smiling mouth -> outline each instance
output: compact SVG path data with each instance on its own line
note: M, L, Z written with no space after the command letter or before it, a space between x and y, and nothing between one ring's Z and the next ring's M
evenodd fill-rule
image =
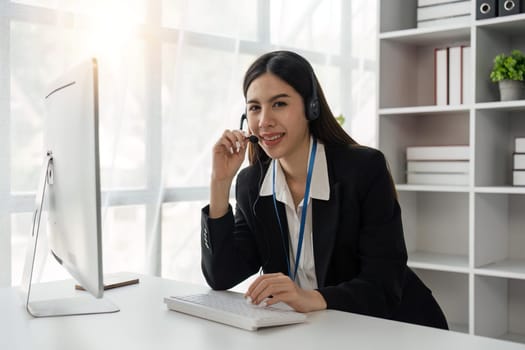
M284 136L284 133L280 133L282 134L278 134L269 136L262 136L261 138L266 141L274 141Z

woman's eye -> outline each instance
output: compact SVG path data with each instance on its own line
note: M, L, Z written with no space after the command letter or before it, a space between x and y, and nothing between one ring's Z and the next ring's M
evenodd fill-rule
M260 107L256 105L251 105L253 106L249 106L248 110L254 112L252 111L257 111L261 108Z
M287 105L285 102L281 101L278 101L274 103L273 106L275 108L283 107Z

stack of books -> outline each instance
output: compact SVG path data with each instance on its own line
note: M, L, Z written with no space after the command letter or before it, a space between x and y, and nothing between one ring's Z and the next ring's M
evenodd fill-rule
M457 105L471 103L470 88L471 75L470 52L470 46L459 45L458 46L439 48L434 49L434 101L436 105Z
M515 151L513 154L513 186L525 186L525 138L519 137L515 139Z
M469 170L470 146L422 146L420 147L407 147L406 151L407 165L407 184L438 185L468 185L469 181Z
M445 26L456 25L468 25L470 20L471 0L460 0L462 1L454 0L418 0L417 15L417 25L419 28L424 27L428 27L441 25Z

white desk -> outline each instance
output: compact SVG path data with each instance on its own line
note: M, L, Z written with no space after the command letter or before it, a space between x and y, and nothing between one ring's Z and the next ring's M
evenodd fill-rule
M140 284L107 291L104 295L121 308L120 312L112 314L44 318L32 318L26 312L15 288L0 288L0 350L37 349L48 350L71 349L77 350L88 349L208 349L274 350L286 347L293 349L415 349L420 350L441 349L491 349L525 349L525 345L412 325L353 314L329 310L309 314L306 323L250 332L167 310L162 297L169 295L199 292L207 288L148 276L140 276ZM66 289L68 294L81 293L73 290L73 281L63 281L49 284L45 290L55 292Z

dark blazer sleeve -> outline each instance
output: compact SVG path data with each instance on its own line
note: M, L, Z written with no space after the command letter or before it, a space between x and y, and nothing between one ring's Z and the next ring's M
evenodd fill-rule
M209 206L203 207L201 215L201 267L206 280L212 289L223 290L231 288L257 272L261 265L257 246L253 231L250 227L246 218L244 210L237 204L234 215L231 204L227 213L222 218L210 219L209 214ZM238 176L236 189L240 192L239 178L242 176Z
M407 256L403 233L400 208L397 200L394 186L383 154L377 150L365 148L358 152L359 156L344 160L349 164L346 170L344 165L336 167L336 172L347 172L347 178L340 181L344 184L341 202L342 211L342 222L339 226L338 236L347 237L354 237L353 251L345 253L353 256L347 266L342 266L345 261L344 251L335 249L330 268L332 270L344 271L331 277L324 286L320 286L319 291L325 299L329 308L386 318L390 318L401 299L406 269ZM348 265L355 265L354 269Z

